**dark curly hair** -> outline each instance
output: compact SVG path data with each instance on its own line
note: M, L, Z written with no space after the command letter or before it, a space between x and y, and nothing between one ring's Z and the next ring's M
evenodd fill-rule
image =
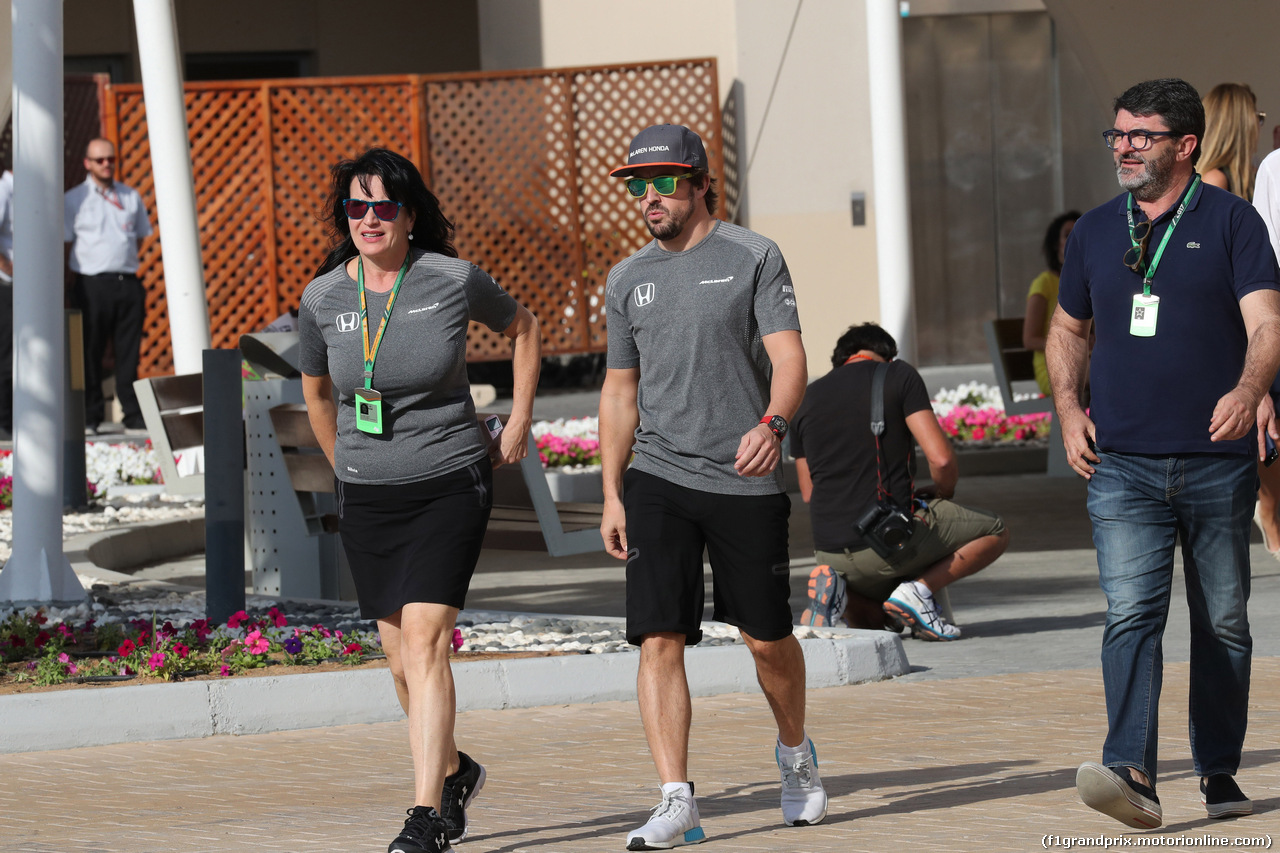
M1079 220L1081 216L1080 212L1072 210L1061 214L1053 219L1047 228L1042 246L1043 253L1050 270L1055 273L1061 273L1062 265L1058 255L1059 241L1062 229L1067 223Z
M356 179L367 194L369 179L375 176L380 179L388 198L403 205L400 215L410 211L415 219L411 234L414 247L452 257L459 256L453 245L454 226L441 212L438 200L428 188L416 166L402 155L384 148L370 148L355 159L342 160L331 168L331 186L326 202L327 211L320 217L328 222L332 246L316 273L318 277L340 266L358 254L350 229L350 223L343 206L343 201L350 196L351 182Z
M845 364L851 356L862 350L866 350L874 353L887 361L891 361L897 357L898 351L896 342L890 334L876 323L867 322L860 325L852 326L839 338L831 358L833 368L838 368Z

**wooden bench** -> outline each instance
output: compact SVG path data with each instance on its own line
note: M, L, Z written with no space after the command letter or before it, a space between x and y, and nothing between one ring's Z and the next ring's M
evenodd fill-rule
M1006 413L1012 415L1047 413L1052 414L1046 474L1050 476L1071 477L1076 475L1067 462L1059 424L1055 411L1052 397L1041 397L1015 401L1013 382L1035 381L1033 352L1022 344L1023 318L1002 318L985 322L984 329L997 386L1003 399Z
M599 531L602 509L600 504L558 503L554 501L533 439L530 435L528 456L519 464L499 467L494 472L494 504L483 547L514 550L544 550L556 557L604 550ZM334 493L333 469L319 447L303 404L285 404L270 409L271 420L284 456L284 461L310 531L338 532L338 518L317 510L313 495Z
M139 379L133 383L143 418L163 475L166 492L173 495L204 494L204 474L181 475L177 469L175 453L202 448L204 441L202 373Z

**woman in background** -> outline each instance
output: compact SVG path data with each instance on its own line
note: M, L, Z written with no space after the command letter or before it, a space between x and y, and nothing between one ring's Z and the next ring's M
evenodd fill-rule
M1206 117L1206 129L1199 166L1204 182L1228 191L1247 200L1252 200L1255 182L1254 161L1261 127L1266 113L1258 112L1255 95L1247 84L1224 83L1216 86L1203 98ZM1268 553L1280 561L1280 465L1266 466L1260 462L1258 468L1260 487L1253 520L1262 532L1264 546ZM1274 402L1279 381L1271 386Z
M1255 167L1254 163L1261 124L1265 119L1265 113L1258 112L1255 95L1247 84L1224 83L1216 86L1203 98L1206 121L1205 136L1198 165L1204 182L1226 190L1249 201L1253 197Z
M1058 285L1068 238L1081 213L1073 210L1059 215L1049 225L1044 238L1042 249L1048 268L1033 280L1028 295L1023 327L1023 346L1033 351L1035 376L1042 394L1048 397L1051 393L1044 351L1052 314L1057 305Z

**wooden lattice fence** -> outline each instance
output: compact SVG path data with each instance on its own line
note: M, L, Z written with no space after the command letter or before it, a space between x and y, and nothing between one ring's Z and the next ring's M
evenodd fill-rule
M102 114L104 94L109 78L107 74L65 74L64 82L64 190L84 181L86 173L83 163L88 142L106 133ZM0 163L12 167L13 140L12 113L0 132Z
M234 346L240 334L258 330L297 302L330 243L321 210L331 164L375 144L398 150L417 163L455 225L458 253L483 267L541 319L545 354L602 351L605 345L603 291L608 268L650 239L633 204L607 170L621 163L631 137L649 123L685 123L703 134L713 174L722 175L721 116L714 59L675 62L508 72L186 84L186 101L213 346ZM119 85L105 89L107 135L118 142L119 179L139 189L155 222L156 217L141 86ZM140 274L148 290L147 327L140 372L149 376L172 371L158 233L143 242ZM469 360L508 359L507 340L473 323L468 342Z

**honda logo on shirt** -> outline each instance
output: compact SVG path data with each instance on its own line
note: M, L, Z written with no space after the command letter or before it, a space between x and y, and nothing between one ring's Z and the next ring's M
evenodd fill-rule
M359 326L359 314L355 312L342 313L336 317L336 325L338 330L342 332L347 332L354 331Z
M637 307L642 307L652 302L654 298L655 287L654 283L646 283L638 286L634 292L634 300Z

